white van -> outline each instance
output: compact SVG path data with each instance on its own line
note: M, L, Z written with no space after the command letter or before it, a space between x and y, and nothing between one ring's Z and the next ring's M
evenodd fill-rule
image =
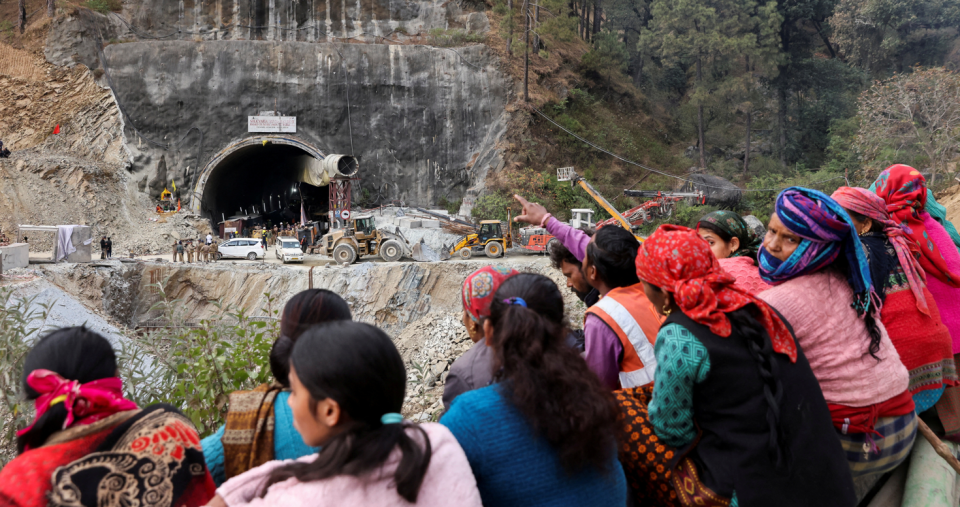
M299 241L296 238L288 236L279 236L275 244L275 251L276 257L284 263L296 261L303 262L303 257L304 255L301 249Z
M249 260L254 260L265 257L265 250L260 240L251 238L235 238L218 245L218 259L231 258L245 258Z

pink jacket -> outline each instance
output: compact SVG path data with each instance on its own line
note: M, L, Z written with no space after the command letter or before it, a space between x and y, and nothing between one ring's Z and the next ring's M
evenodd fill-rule
M750 257L729 257L718 261L722 269L732 275L736 278L735 287L739 288L753 295L757 295L766 290L770 289L772 286L766 283L760 276L758 266L754 265L754 260Z
M953 287L941 281L927 272L927 286L934 298L939 309L942 322L950 332L952 340L954 354L960 353L960 288ZM960 274L960 255L945 228L925 212L920 215L926 227L930 240L936 244L943 256L947 266L952 272Z
M281 506L288 507L386 507L411 505L398 495L393 484L393 475L400 457L400 451L396 449L380 472L364 479L343 475L318 481L302 482L292 478L271 486L264 498L258 498L261 486L272 470L292 461L272 461L229 480L216 491L230 507L245 505L253 507ZM416 505L431 507L452 506L483 507L471 467L463 451L455 438L447 428L437 423L426 423L421 425L428 435L432 448L432 455L429 466L420 489ZM317 458L315 454L296 460L303 462L310 462Z
M909 383L909 375L879 318L875 319L882 335L878 356L879 362L869 354L870 335L864 322L852 307L853 292L846 280L836 273L822 271L789 280L758 295L781 313L793 328L797 339L821 387L824 397L828 403L857 407L863 407L886 401L906 391Z

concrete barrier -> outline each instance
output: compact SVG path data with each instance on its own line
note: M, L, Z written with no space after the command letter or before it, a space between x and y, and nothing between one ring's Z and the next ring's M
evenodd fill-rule
M421 223L421 227L423 228L440 229L440 224L439 220L428 219L424 219L420 221Z
M29 245L26 243L15 243L8 246L0 247L0 270L5 271L16 268L24 268L29 266Z
M399 226L406 228L421 228L421 221L407 218L404 218L400 220Z

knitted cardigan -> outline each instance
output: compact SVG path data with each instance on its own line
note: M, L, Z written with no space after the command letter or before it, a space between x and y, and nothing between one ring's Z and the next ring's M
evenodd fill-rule
M829 403L854 407L864 407L885 401L906 391L909 383L909 375L881 322L876 320L882 336L878 353L879 362L869 354L870 335L863 320L852 307L853 292L846 280L836 272L827 270L797 277L761 293L759 297L777 309L792 326L796 336L821 386L825 400Z
M761 278L759 272L759 267L754 264L754 259L750 257L731 257L723 259L719 259L719 263L722 269L732 275L736 278L735 286L751 294L756 295L772 287Z
M951 287L928 273L927 278L928 287L938 307L943 324L951 331L953 354L960 353L960 288ZM954 273L960 273L960 255L946 230L935 219L925 212L920 215L928 232L929 239L935 243L944 257L948 269Z
M524 416L503 394L504 384L496 384L462 394L454 400L449 411L441 418L441 423L449 428L460 443L471 465L485 507L535 507L548 506L609 507L627 505L627 488L623 469L618 460L612 433L609 460L604 471L588 466L575 473L568 473L561 464L557 452L547 440L536 432Z
M229 480L216 491L230 507L244 505L252 507L282 506L287 507L398 507L411 505L397 493L394 483L394 472L400 459L400 450L396 449L381 469L363 478L346 475L340 475L317 481L301 482L293 478L271 485L263 499L258 496L262 486L271 471L289 462L272 461ZM436 423L420 424L429 437L432 452L428 468L418 493L416 505L430 507L460 506L465 507L481 507L480 498L472 472L463 451L448 429ZM317 458L316 454L296 460L300 462L311 462Z

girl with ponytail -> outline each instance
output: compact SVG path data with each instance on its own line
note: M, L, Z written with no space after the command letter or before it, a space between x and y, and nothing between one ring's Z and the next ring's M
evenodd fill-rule
M484 506L617 506L626 504L626 485L622 469L617 460L613 433L616 416L612 395L600 383L576 351L567 345L562 296L556 284L542 275L523 273L508 278L495 293L488 318L482 323L486 342L494 351L494 385L460 394L440 421L456 436L470 462Z
M644 473L630 474L630 482L643 485L648 482L662 491L668 470L674 494L666 496L667 504L719 506L850 506L856 503L850 474L816 378L785 320L766 303L734 285L735 278L723 270L708 245L690 228L666 225L661 227L642 244L636 260L637 272L648 298L667 319L658 334L655 349L658 367L649 405L625 411L623 424L639 437L622 436L622 457L628 471L643 469ZM636 495L644 505L659 505L642 489ZM631 448L645 445L651 429L655 435L648 453ZM651 462L647 468L631 466L630 461ZM650 482L651 470L661 483ZM642 412L648 412L648 418L635 419Z
M26 398L34 402L36 416L31 425L17 432L18 456L0 470L0 505L24 507L94 505L113 507L129 505L150 505L160 507L193 507L204 505L214 494L215 487L205 466L198 435L191 421L170 405L156 404L141 410L135 403L124 398L122 380L118 378L116 356L108 339L84 327L73 327L53 331L36 342L24 361L23 381Z
M249 506L265 507L279 505L323 507L399 506L404 505L481 507L480 497L468 462L456 440L446 428L436 423L417 424L404 422L399 413L404 400L407 377L402 358L389 337L375 326L348 321L334 321L307 331L297 341L290 356L289 377L292 391L288 401L293 414L294 424L307 445L322 447L318 453L292 461L272 461L229 480L217 491L218 495L210 505Z
M316 449L306 445L293 426L293 419L287 400L290 394L288 376L290 354L298 338L308 329L324 322L340 320L351 320L351 313L348 305L338 294L325 289L308 289L293 296L285 305L280 322L280 335L274 342L270 352L269 363L275 380L249 391L235 391L230 393L225 425L202 441L204 455L214 481L219 486L228 479L272 460L295 459L315 453Z

